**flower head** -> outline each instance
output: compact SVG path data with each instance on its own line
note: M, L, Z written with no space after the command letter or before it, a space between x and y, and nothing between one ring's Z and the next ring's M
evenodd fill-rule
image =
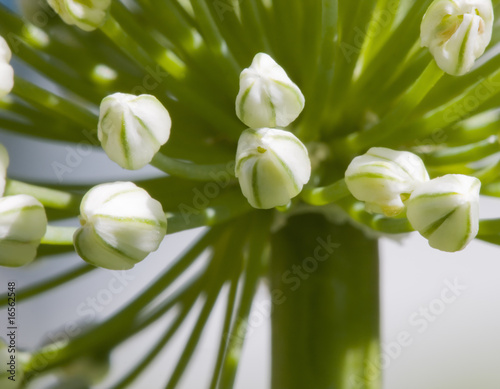
M70 25L75 25L85 31L92 31L103 25L108 15L109 9L111 4L111 0L47 0L49 4L62 19L66 23Z
M422 46L428 47L440 68L451 75L462 75L470 71L476 59L483 54L491 39L493 26L493 8L491 0L435 0L426 12L421 25L421 38Z
M288 204L291 199L299 194L304 186L309 180L311 173L311 166L307 149L298 138L288 131L266 128L256 130L248 129L243 132L239 140L236 158L236 172L243 194L254 208L267 209Z
M366 208L368 212L382 213L388 216L394 216L402 212L405 206L403 201L407 199L418 184L429 180L429 176L421 159L413 153L402 151L397 151L386 148L374 147L364 154L355 158L348 167L345 174L345 179L349 190L356 199L366 202Z
M477 178L461 175L452 174L437 178L422 184L413 192L407 204L407 217L413 227L423 236L428 239L430 246L443 251L452 252L459 251L465 248L472 239L477 235L479 228L479 195L481 183Z
M297 118L304 108L305 100L303 95L298 86L291 81L283 68L279 65L267 54L259 53L254 58L251 66L242 72L240 78L240 89L236 101L236 113L240 120L246 125L251 128L276 127L286 127Z
M30 263L35 259L38 247L46 231L47 225L47 219L43 205L39 201L32 197L27 195L14 195L0 198L0 266L17 267L26 265Z
M166 217L159 202L154 199L143 189L130 182L117 182L95 186L83 198L80 209L82 227L74 234L74 244L77 252L84 260L96 266L116 270L130 269L152 252L157 250L166 233L167 223Z
M129 94L116 93L103 99L100 108L100 115L98 129L98 136L103 148L111 160L123 167L132 170L140 169L148 164L159 150L168 140L170 135L171 121L169 113L161 103L154 96L148 95L137 96Z
M12 54L10 49L7 43L4 38L0 36L0 99L10 93L14 85L14 71L10 63L11 58Z

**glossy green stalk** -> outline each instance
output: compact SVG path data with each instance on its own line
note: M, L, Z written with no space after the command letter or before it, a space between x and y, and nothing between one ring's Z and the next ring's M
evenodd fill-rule
M5 190L5 195L8 196L23 194L29 195L34 197L42 203L46 207L63 210L72 211L76 214L79 212L79 207L82 197L81 195L63 191L30 184L15 180L9 179L8 178Z
M348 225L336 225L328 222L322 215L308 215L291 217L287 226L274 236L272 243L272 255L269 275L273 300L272 329L272 389L302 389L307 388L330 389L380 389L382 372L380 368L379 351L379 266L377 241L369 239L360 231Z

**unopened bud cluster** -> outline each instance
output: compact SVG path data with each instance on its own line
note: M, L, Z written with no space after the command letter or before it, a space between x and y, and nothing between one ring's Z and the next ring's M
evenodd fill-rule
M311 164L306 146L292 133L275 127L286 127L298 117L304 107L304 97L298 86L293 83L282 68L267 54L259 53L255 57L250 67L241 73L240 82L240 90L236 100L236 112L241 121L250 128L244 131L239 139L236 156L236 174L243 194L254 208L267 209L286 205L301 192L304 185L309 181L311 173Z
M416 155L409 152L392 150L385 148L372 148L365 154L354 159L346 170L345 181L350 191L355 198L365 203L366 211L374 213L381 213L392 218L406 211L408 220L414 229L427 239L432 247L444 251L452 252L462 250L477 235L479 228L479 201L480 181L476 178L463 175L448 175L430 180L422 160Z

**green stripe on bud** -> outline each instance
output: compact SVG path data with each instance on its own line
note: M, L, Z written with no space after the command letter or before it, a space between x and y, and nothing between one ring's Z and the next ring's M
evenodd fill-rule
M428 9L421 24L421 42L423 47L428 47L440 68L447 73L456 76L462 75L470 71L474 64L476 59L483 54L491 39L494 19L493 8L491 0L435 0Z
M291 199L299 194L305 184L309 181L311 173L311 166L307 149L300 140L291 133L283 130L264 128L255 130L250 129L245 130L240 137L237 150L236 161L236 175L239 181L243 194L254 208L267 209L287 205Z
M47 217L43 206L39 201L32 197L27 195L17 195L0 198L0 265L8 267L18 267L26 265L30 263L35 259L38 247L47 229Z
M14 85L14 71L10 63L11 58L12 54L10 49L7 43L4 38L0 35L0 99L10 93Z
M149 164L159 150L169 139L171 126L171 118L164 106L153 95L143 95L137 96L129 94L116 93L103 99L100 108L100 115L98 127L98 136L102 146L109 158L122 167L131 170L139 169Z
M254 58L250 67L242 71L240 78L240 89L236 101L236 113L240 120L246 125L251 128L276 127L286 127L298 117L305 105L305 99L301 91L296 84L291 81L283 68L279 65L267 54L259 53Z
M365 154L354 158L345 173L345 180L349 190L355 198L366 203L366 211L374 213L382 213L388 216L396 216L404 210L405 206L404 202L409 196L418 184L430 180L422 160L415 154L404 151L397 151L386 148L373 147Z
M83 198L80 209L81 213L80 217L82 226L74 235L74 244L77 252L86 261L96 266L114 270L121 270L130 269L152 252L157 250L166 233L167 221L161 205L158 201L150 197L148 193L143 189L130 182L117 182L95 186Z
M464 249L477 234L479 229L479 198L481 183L477 178L463 175L445 175L422 184L415 189L407 203L407 216L413 228L428 240L431 247L448 252L455 252Z
M111 4L111 0L47 0L49 4L65 23L76 26L85 31L92 31L102 26L108 17L109 11Z

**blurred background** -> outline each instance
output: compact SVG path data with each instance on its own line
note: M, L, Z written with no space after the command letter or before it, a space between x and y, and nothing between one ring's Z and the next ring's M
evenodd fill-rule
M396 239L382 238L381 255L382 328L384 389L472 389L500 389L500 248L475 241L462 253L448 254L431 249L423 238L415 233ZM75 325L82 329L89 324L90 311L97 321L108 317L146 285L202 231L195 230L167 237L159 250L129 272L123 273L99 269L67 285L17 306L20 325L18 343L21 348L32 349L49 339L56 340L63 336L66 327ZM7 147L11 160L8 176L21 180L36 181L43 179L67 184L105 180L127 180L157 176L159 172L151 167L132 173L115 165L98 149L61 143L57 144L30 140L0 130L0 142ZM270 319L258 306L269 299L265 285L261 285L254 307L255 323L247 340L236 383L236 389L265 389L269 387L270 369ZM218 303L187 374L178 389L204 388L210 375L222 320L224 306ZM18 289L78 265L82 261L75 255L61 255L40 260L27 269L0 269L0 288L6 289L7 281L16 281ZM113 355L110 376L97 387L105 389L153 345L167 322L168 317L117 350ZM160 389L181 353L191 328L188 324L160 356L131 388L137 389ZM500 217L500 201L482 198L481 213L483 218ZM33 389L49 388L54 382L54 377L48 377ZM119 282L123 287L119 293L110 293L110 282ZM6 310L0 310L0 323L6 323ZM59 165L71 166L62 176ZM78 220L71 220L68 225L77 225ZM13 4L13 0L1 0L6 4ZM380 372L374 366L374 374Z

